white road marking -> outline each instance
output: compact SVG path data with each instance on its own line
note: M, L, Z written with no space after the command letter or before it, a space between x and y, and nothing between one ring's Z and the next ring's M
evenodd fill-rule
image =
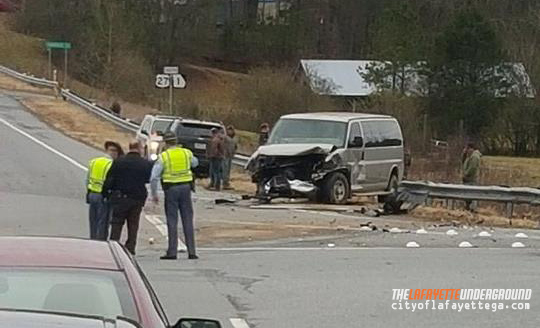
M81 164L72 158L57 150L38 139L29 134L3 119L0 117L0 122L13 130L26 137L32 141L58 156L62 158L68 162L84 171L88 171L87 167ZM163 236L167 237L167 227L160 219L155 216L151 216L147 215L146 219L156 227ZM186 245L179 239L178 242L178 251L186 251L187 249Z
M167 237L168 235L167 230L167 226L158 216L154 215L145 215L146 220L150 222L162 235L162 236ZM185 252L187 251L187 247L184 243L179 237L178 239L178 251L181 252Z
M243 319L239 318L230 318L230 321L233 327L236 328L250 328L250 327L247 322Z
M1 118L0 119L0 123L2 123L13 130L28 138L39 145L46 149L62 158L75 166L85 171L88 171L87 167L79 163L73 159L50 146L34 137L26 132L18 128L5 120Z
M243 252L241 251L249 252L253 251L292 252L296 251L300 252L305 251L325 251L329 252L344 251L361 251L384 250L398 250L411 251L410 248L400 246L392 247L380 246L382 247L335 247L331 248L327 247L282 247L263 246L259 247L199 247L197 250L207 252ZM510 247L474 247L469 250L492 250L497 251L510 249ZM458 247L450 247L423 248L428 250L441 249L458 249Z

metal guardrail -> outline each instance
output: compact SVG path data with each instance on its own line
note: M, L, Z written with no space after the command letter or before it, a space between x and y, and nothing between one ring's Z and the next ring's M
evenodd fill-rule
M236 154L233 160L233 164L240 166L244 168L247 164L248 160L249 160L250 156L248 156L240 154Z
M57 82L48 80L43 78L38 78L28 74L20 73L16 71L1 65L0 66L0 72L1 72L18 79L25 82L35 85L45 87L53 88L57 86L58 84Z
M429 204L434 199L444 199L450 201L449 206L453 206L453 200L466 201L485 201L506 203L506 213L507 217L511 217L513 213L514 204L528 204L532 206L540 206L540 189L523 187L480 186L452 184L445 184L421 181L402 181L398 189L399 194L398 199L405 202L416 204Z
M62 89L60 92L63 98L81 107L122 128L131 132L136 133L139 128L139 124L128 119L121 118L109 110L94 103L78 95L67 89ZM25 82L43 87L54 88L59 87L57 82L44 79L21 73L1 65L0 66L0 72ZM249 156L237 154L233 160L233 164L243 167L248 163Z
M124 129L134 133L138 131L139 127L137 123L131 121L117 116L111 112L73 93L70 90L64 89L61 90L61 94L66 100L71 102L81 107L86 109L116 125Z

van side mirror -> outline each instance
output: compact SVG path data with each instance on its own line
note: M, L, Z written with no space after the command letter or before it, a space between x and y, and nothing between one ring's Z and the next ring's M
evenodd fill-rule
M222 327L219 321L215 320L204 319L196 318L182 318L171 328L220 328Z
M141 134L148 136L148 132L145 130L141 130Z
M359 136L356 136L350 143L350 147L363 147L364 144L363 137Z

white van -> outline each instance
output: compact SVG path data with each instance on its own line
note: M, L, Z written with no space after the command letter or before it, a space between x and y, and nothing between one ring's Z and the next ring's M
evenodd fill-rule
M391 116L370 114L336 112L312 113L294 114L282 116L273 129L267 144L260 147L252 156L246 167L251 172L253 182L257 184L258 197L268 199L279 197L315 197L321 201L340 204L347 202L353 193L365 193L386 195L396 188L404 175L404 155L403 138L400 126L397 120Z

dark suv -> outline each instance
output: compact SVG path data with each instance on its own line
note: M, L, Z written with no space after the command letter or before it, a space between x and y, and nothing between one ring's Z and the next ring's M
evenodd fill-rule
M209 171L209 161L206 155L206 150L211 138L211 131L213 128L224 129L222 124L215 122L203 121L183 118L174 120L169 129L176 134L179 144L185 148L190 149L199 161L199 166L193 170L194 173L197 178L203 178L208 177Z

